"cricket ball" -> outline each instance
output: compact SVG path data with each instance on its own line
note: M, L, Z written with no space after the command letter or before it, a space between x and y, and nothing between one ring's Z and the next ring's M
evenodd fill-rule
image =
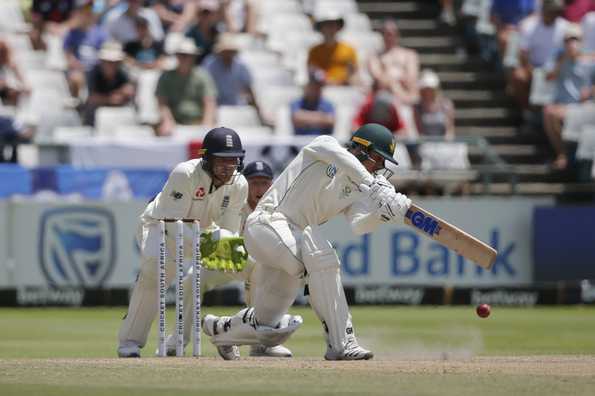
M477 315L482 318L486 318L490 315L491 309L490 305L486 304L481 304L477 306L476 311Z

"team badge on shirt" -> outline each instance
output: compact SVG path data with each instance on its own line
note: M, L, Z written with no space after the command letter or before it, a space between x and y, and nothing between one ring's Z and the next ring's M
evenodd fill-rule
M174 190L174 191L171 192L170 197L171 197L175 200L178 200L183 198L183 194L180 192Z
M205 190L203 187L199 187L195 192L194 195L194 199L197 200L203 200L206 194Z
M326 174L329 178L333 178L336 175L337 171L336 166L333 164L329 164L326 170Z
M343 187L341 194L341 198L348 198L352 191L351 187L349 185L345 185L347 186Z

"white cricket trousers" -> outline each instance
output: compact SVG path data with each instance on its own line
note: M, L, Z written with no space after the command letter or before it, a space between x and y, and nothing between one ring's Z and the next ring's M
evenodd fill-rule
M256 321L261 325L275 326L293 303L299 289L303 284L304 266L301 259L301 238L302 230L293 224L282 214L260 211L255 213L248 218L244 233L246 249L256 263L251 276L251 304L254 308Z
M120 345L126 342L133 342L142 347L146 344L147 339L152 323L158 313L158 268L159 230L158 224L141 225L137 236L140 247L141 254L140 271L134 287L127 314L122 322L118 336ZM203 270L201 272L201 295L218 286L236 280L242 280L249 271L237 273L227 273L216 271ZM185 319L184 336L186 344L190 339L192 319L192 276L186 276L184 283L184 315ZM168 228L168 236L166 240L167 255L166 266L166 285L170 285L175 277L175 235L172 228ZM189 226L184 229L185 241L184 252L187 260L191 258L192 231ZM173 315L169 325L173 324L174 319Z

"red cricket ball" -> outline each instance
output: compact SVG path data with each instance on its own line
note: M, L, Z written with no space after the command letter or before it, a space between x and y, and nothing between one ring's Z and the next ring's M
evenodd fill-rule
M477 306L476 311L477 315L482 318L486 318L490 315L491 309L490 305L486 304L481 304Z

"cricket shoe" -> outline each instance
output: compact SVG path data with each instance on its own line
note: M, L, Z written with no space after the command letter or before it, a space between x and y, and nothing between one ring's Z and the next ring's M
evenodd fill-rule
M127 341L119 345L117 352L118 353L118 357L123 358L140 358L140 348L138 344L134 342L130 341Z
M226 346L220 345L222 346L216 346L216 348L220 356L225 360L239 360L240 358L240 351L238 346L232 345L224 345Z
M204 333L212 337L216 335L219 331L218 326L220 326L225 317L219 317L214 315L208 314L203 319L202 328ZM235 345L215 345L219 355L225 360L240 360L240 354L239 347ZM231 318L227 317L228 321ZM228 325L223 324L224 327Z
M252 345L250 349L250 356L255 357L267 357L288 358L292 357L292 351L282 345L268 347L259 343L258 345Z
M344 350L342 351L335 351L330 348L328 348L326 353L324 357L327 360L368 360L373 358L373 352L365 349L360 346L355 338L348 340Z

